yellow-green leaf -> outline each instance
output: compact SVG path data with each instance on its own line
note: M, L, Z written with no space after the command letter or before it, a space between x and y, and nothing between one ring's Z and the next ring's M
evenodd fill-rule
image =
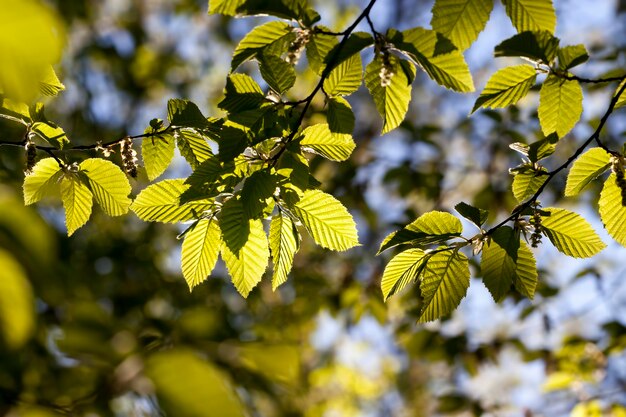
M182 246L181 265L183 275L190 289L190 290L204 281L216 265L221 243L221 232L217 220L204 218L200 220L192 226L192 229L185 234L184 240Z
M568 174L565 192L565 196L576 196L592 181L605 172L610 167L610 155L601 148L597 147L588 150L577 158L574 162Z
M360 54L354 54L353 56L343 62L332 70L328 76L324 81L323 86L325 92L330 96L344 96L349 95L358 90L362 82L362 73L363 71L361 58Z
M623 246L626 246L626 207L623 205L622 192L621 188L616 183L616 174L611 174L605 182L603 189L600 195L599 204L599 211L601 219L609 235Z
M26 206L37 202L46 196L58 192L59 182L63 172L57 161L53 158L46 158L39 161L33 168L31 173L26 175L23 186L24 196L24 202Z
M55 72L52 66L48 66L48 68L43 72L42 77L39 81L39 89L41 93L47 96L55 96L61 91L65 90L65 85L60 81Z
M532 252L528 246L524 241L520 241L520 245L517 253L516 268L516 274L513 278L513 285L519 293L533 300L538 281L538 275L536 261Z
M562 70L566 70L583 63L590 59L585 46L581 44L577 45L572 45L559 48L557 53L559 64L559 68Z
M493 5L493 0L436 0L433 7L431 25L433 29L450 39L457 47L463 50L467 49L477 38L479 34L484 28L489 18Z
M87 184L95 198L96 201L109 216L118 216L127 213L131 203L129 196L131 191L131 187L126 176L117 165L107 160L98 158L91 158L83 161L80 165L80 169L86 176L88 180Z
M521 203L536 193L538 189L542 186L548 177L546 169L542 169L541 171L537 172L531 170L531 171L519 173L513 177L512 190L515 197Z
M166 223L172 223L191 220L198 217L204 212L210 210L213 206L212 202L208 200L196 200L180 205L180 196L191 186L184 184L184 179L173 179L160 181L145 188L137 197L132 204L131 209L138 217L145 221L156 221Z
M306 190L300 200L293 208L294 212L309 232L317 244L325 248L334 250L343 251L358 245L358 236L355 222L344 206L332 196L319 190Z
M592 227L584 218L573 212L559 208L545 208L541 210L550 214L547 217L542 215L541 226L543 231L557 249L561 252L569 256L580 258L590 257L598 253L606 247Z
M355 125L355 116L349 103L342 97L339 96L335 97L328 98L328 108L327 115L328 125L331 132L352 135Z
M7 252L0 250L0 271L2 271L2 279L0 279L0 341L4 342L3 344L10 349L19 349L26 343L33 333L35 329L35 309L33 292L26 274L21 265Z
M62 202L65 210L65 214L68 236L70 236L79 228L87 222L92 212L93 196L89 189L80 179L77 175L66 174L61 181L61 186L60 184Z
M263 55L258 58L259 62L259 67L261 75L271 89L280 94L283 94L293 87L295 83L296 77L295 71L293 66L278 56L274 55Z
M448 250L436 253L429 258L423 272L420 287L423 299L422 310L418 322L426 322L436 320L453 311L459 304L462 299L466 294L469 285L470 271L467 257L458 251Z
M148 177L152 181L161 175L169 166L174 155L175 144L173 135L167 135L162 135L144 138L142 142L142 156Z
M292 219L282 211L281 211L273 217L270 224L269 241L273 264L272 287L274 290L284 283L287 279L292 267L294 255L298 251L300 244L300 235Z
M538 110L539 118L543 133L547 136L555 131L559 137L565 136L576 124L581 116L583 108L582 104L583 98L582 88L577 80L565 80L554 75L550 74L543 84L540 93L540 102Z
M614 96L615 96L622 91L621 94L618 99L614 108L616 109L621 107L626 106L626 89L624 89L624 85L626 84L626 79L624 79L619 85L616 90Z
M526 96L530 89L534 85L536 78L536 71L534 67L530 65L518 65L501 69L497 71L491 76L476 102L471 112L473 112L482 107L487 108L502 108L516 103L521 99Z
M231 71L235 70L244 62L254 57L265 48L275 43L284 42L284 38L291 34L294 28L282 21L272 21L256 27L243 37L235 49L231 65Z
M300 143L304 150L312 151L328 159L335 161L343 161L349 158L356 146L350 134L343 134L331 132L328 124L318 124L307 127L302 133Z
M411 248L398 254L391 259L385 268L381 281L381 288L385 301L391 296L399 292L406 287L409 283L417 280L425 265L427 259L423 250L415 248Z
M183 156L194 170L203 162L213 155L211 148L202 134L196 131L189 129L183 129L178 131L177 141L177 145L181 155Z
M249 293L257 284L261 279L267 266L269 255L268 241L261 220L249 220L249 232L245 244L234 254L226 243L222 244L221 253L232 280L237 290L243 297L247 297Z
M64 130L60 127L50 122L37 122L32 124L31 129L53 146L59 149L64 149L62 148L70 142Z
M518 32L546 30L553 33L556 25L556 14L551 0L502 0L504 4L506 12Z

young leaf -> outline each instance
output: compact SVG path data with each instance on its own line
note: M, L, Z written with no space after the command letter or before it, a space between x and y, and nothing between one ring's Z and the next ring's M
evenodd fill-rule
M309 41L306 46L306 53L307 59L312 70L320 76L324 70L328 54L335 48L338 42L335 36L329 35L322 33L314 33L311 36ZM322 29L326 28L321 27Z
M65 145L69 144L69 140L66 135L63 129L50 122L37 122L32 124L31 129L32 130L37 133L53 146L59 149L63 149Z
M212 202L208 200L200 200L194 201L184 204L180 204L180 195L190 187L185 184L183 179L174 179L172 180L164 180L151 185L142 190L130 207L133 212L141 219L145 221L154 221L166 223L172 223L191 220L198 217L205 211L210 210L213 206Z
M57 192L59 188L59 181L64 172L54 158L43 158L33 167L32 172L25 177L23 187L25 205L33 204L39 201L46 196Z
M168 102L168 120L172 126L195 128L200 129L207 128L211 128L211 124L207 120L202 114L196 104L188 100L178 99L170 99Z
M302 198L292 207L295 215L300 219L317 244L321 246L332 250L343 251L358 245L358 236L355 222L344 206L332 196L319 190L306 190L303 194Z
M207 159L200 163L190 176L185 180L185 184L188 184L192 186L201 186L205 184L213 184L218 181L223 171L223 167L217 156L213 155Z
M308 149L328 159L335 161L343 161L347 160L356 146L351 135L335 133L331 132L327 124L318 124L307 127L302 133L300 143L304 151Z
M245 214L248 219L256 218L261 215L271 201L277 186L277 176L270 174L267 170L262 170L254 173L245 180L241 193L241 201L243 205Z
M556 24L556 14L551 0L502 0L504 4L506 12L518 32L546 30L553 34Z
M433 7L431 25L433 29L452 41L459 49L464 50L468 48L477 38L479 34L484 28L488 20L493 7L493 0L436 0Z
M232 253L237 254L247 241L250 231L249 227L250 223L245 214L244 206L241 199L237 198L231 198L223 204L219 223L224 244Z
M86 175L87 179L87 185L94 196L96 201L109 216L119 216L127 213L132 200L128 197L131 191L131 187L126 176L119 167L110 161L98 158L89 158L80 163L80 171Z
M457 307L469 288L469 280L470 276L469 265L467 257L458 251L443 251L434 254L430 257L422 274L422 278L420 287L423 299L423 304L421 313L418 322L426 322L438 319L451 312Z
M586 62L590 58L584 45L579 44L577 45L566 46L558 49L557 56L558 56L559 68L564 71Z
M287 91L292 88L295 83L296 77L295 71L293 66L279 57L274 55L262 55L259 60L260 66L260 71L263 78L271 88L279 94L283 94Z
M578 81L572 80L564 80L552 74L550 74L543 84L540 93L540 102L538 110L539 118L543 133L546 135L556 132L559 137L565 136L576 124L581 116L583 108L582 104L583 98L582 90Z
M309 7L306 0L272 0L268 1L248 0L211 0L209 3L209 14L222 14L230 16L238 16L245 15L249 16L260 15L273 15L285 19L289 19L303 22L305 26L311 26L320 19L319 14Z
M455 210L460 214L467 219L471 221L480 228L488 218L489 212L486 210L474 207L466 203L462 202L455 205Z
M542 214L541 228L552 243L559 251L569 256L580 258L590 257L598 253L606 247L589 223L581 216L573 212L559 208L545 208L541 210L550 214L544 217Z
M366 32L352 32L346 42L342 42L343 44L339 51L339 43L330 51L329 51L324 60L326 66L323 70L328 73L356 54L358 54L364 49L368 47L374 43L374 40L371 34Z
M411 248L400 253L392 258L387 265L384 270L381 282L381 288L385 301L391 296L401 291L407 285L411 282L416 281L426 265L427 258L423 250L416 248Z
M388 84L383 83L381 76L383 65L383 61L381 57L377 57L366 67L365 74L365 83L373 99L377 109L383 120L382 134L385 134L399 126L404 119L407 112L411 98L411 86L407 75L399 64L399 59L394 56L390 56L389 59L390 64L386 71L391 78ZM414 68L410 69L414 72Z
M272 21L256 27L246 35L239 43L234 52L231 65L231 71L235 71L242 63L252 58L269 46L275 44L280 44L285 51L290 37L294 28L284 21Z
M327 117L329 128L332 133L336 133L352 135L355 125L355 116L349 103L343 97L331 97L328 101L328 108Z
M213 155L211 148L204 136L195 130L185 129L178 130L177 145L181 155L183 156L194 170L203 162Z
M513 279L513 284L517 291L524 296L525 296L533 300L538 281L538 274L535 259L532 252L524 241L520 241L520 245L517 252L516 269L516 273Z
M227 79L224 93L225 97L218 105L218 107L230 113L239 113L248 110L258 109L265 100L265 96L260 87L253 78L245 74L231 74Z
M43 72L42 77L39 81L39 90L43 95L50 96L55 96L61 91L65 90L65 85L60 81L55 72L52 66L48 66L48 68Z
M389 37L395 47L405 52L418 65L427 73L432 80L445 87L460 92L469 92L474 91L474 86L470 71L461 52L446 38L434 31L417 27L401 32L390 30Z
M574 162L568 174L565 192L565 196L569 197L578 195L588 184L606 171L610 165L610 155L600 147L590 149L577 158Z
M268 241L261 220L249 220L247 239L241 248L234 253L227 244L223 244L221 249L222 257L231 276L233 283L238 291L243 297L247 297L249 293L256 285L260 281L267 266L269 255Z
M175 144L173 135L166 134L165 135L161 135L144 138L142 142L142 156L148 177L152 181L161 175L169 166L174 155Z
M184 240L182 246L181 265L183 275L190 289L191 290L204 281L214 268L218 258L221 241L221 232L217 220L204 218L200 220L192 226L192 229L185 234Z
M622 203L622 190L616 183L616 176L613 172L605 182L603 189L600 195L599 204L599 211L601 219L609 235L623 246L626 246L626 208Z
M88 187L80 181L77 175L68 174L63 177L60 185L62 202L65 210L66 226L69 237L79 228L87 222L92 212L93 196Z
M501 108L516 103L526 95L534 84L536 79L536 71L534 67L530 65L520 65L516 66L508 67L499 70L491 76L472 109L472 113L481 107L488 108Z
M354 54L353 56L346 60L332 70L328 76L324 81L323 86L325 92L330 96L346 96L351 94L358 90L362 82L362 75L363 69L360 54Z
M272 287L273 291L286 281L291 270L295 253L298 251L300 244L300 235L292 219L281 211L273 217L270 224L269 241L273 265Z
M505 56L514 57L524 57L534 61L540 61L548 65L552 63L553 60L556 56L559 43L559 39L553 36L551 32L545 31L526 31L518 34L502 42L495 47L495 57L501 57Z
M515 197L520 203L524 201L536 193L536 192L544 183L549 176L540 174L547 174L547 170L543 169L538 172L531 170L527 172L518 173L513 179L512 190Z
M413 222L398 231L392 233L382 241L378 254L386 250L401 244L426 245L441 243L460 235L462 232L462 225L459 219L449 213L437 211L432 211L423 214Z

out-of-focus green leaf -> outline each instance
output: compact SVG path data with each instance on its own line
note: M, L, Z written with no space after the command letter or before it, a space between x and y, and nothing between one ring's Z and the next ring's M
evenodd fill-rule
M0 271L2 271L2 279L0 279L0 333L2 344L11 350L21 348L30 338L35 328L35 313L34 298L31 287L24 270L18 262L7 252L0 249Z

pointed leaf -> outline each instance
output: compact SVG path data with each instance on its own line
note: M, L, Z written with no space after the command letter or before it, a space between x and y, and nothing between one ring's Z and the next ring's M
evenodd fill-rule
M488 218L489 212L486 210L475 207L463 202L462 202L455 205L455 210L460 214L467 219L471 221L480 228Z
M308 27L319 21L320 17L318 13L309 6L307 0L210 0L209 5L209 14L222 14L230 16L240 16L245 15L249 16L260 15L271 15L286 19L301 21Z
M541 226L543 231L557 249L561 252L569 256L580 258L590 257L598 253L606 247L592 227L584 218L573 212L559 208L544 208L541 212L547 212L550 216L542 217Z
M576 159L573 164L568 175L565 191L565 196L576 196L592 181L604 173L610 166L610 155L601 148L597 147L588 150Z
M356 54L343 62L332 70L328 76L324 81L323 86L325 92L330 96L344 96L349 95L358 90L362 82L363 70L360 54Z
M174 179L172 180L164 180L151 185L142 190L133 203L131 209L139 218L145 221L156 221L166 223L172 223L191 220L198 217L204 212L213 208L213 203L208 200L199 200L180 205L180 195L190 187L184 183L184 179Z
M231 74L227 79L226 85L224 91L224 99L218 105L218 107L231 113L239 113L248 110L258 109L265 100L265 95L256 81L246 74Z
M535 194L544 183L548 177L546 169L542 169L539 173L532 170L520 173L514 176L512 187L512 190L515 197L519 202L523 202Z
M538 30L545 30L554 33L556 22L556 14L551 0L502 0L504 4L506 12L518 32Z
M336 133L352 135L355 125L355 116L349 103L343 97L331 97L328 101L328 109L327 118L330 131Z
M517 254L516 269L516 273L513 279L513 284L517 291L524 296L525 296L533 300L538 281L538 273L535 259L532 252L528 246L524 241L520 241L520 245Z
M325 58L325 62L326 66L324 70L327 73L331 71L341 64L355 55L359 55L362 50L374 44L374 40L371 34L366 32L353 32L349 37L347 41L342 42L341 49L339 49L339 43L330 51L328 53Z
M459 236L462 232L462 225L459 219L449 213L438 211L432 211L423 214L413 222L398 231L394 232L385 238L380 247L378 254L386 250L401 244L426 245L441 243L454 237Z
M269 241L273 265L272 287L274 290L284 283L287 279L292 267L294 255L298 251L300 244L300 235L292 219L281 211L273 217L270 224Z
M26 206L37 202L46 196L58 192L59 182L63 172L57 161L53 158L43 158L33 167L32 172L25 177L23 186L24 196L24 202Z
M271 88L279 94L283 94L287 91L292 88L295 83L296 77L295 71L293 66L279 57L272 55L264 55L259 59L260 67L260 71L263 78Z
M268 241L261 220L249 220L247 239L244 244L236 253L231 250L228 244L222 244L222 256L236 288L243 297L247 297L249 293L261 279L267 266L269 255Z
M358 245L358 238L356 225L352 217L344 206L332 196L319 190L308 190L303 193L302 199L293 206L294 214L300 219L317 244L325 248L334 250L343 251Z
M456 46L462 50L467 49L477 38L479 34L484 28L488 20L493 7L493 0L436 0L433 7L432 12L433 16L431 22L432 28L452 41Z
M554 75L550 74L543 84L540 93L540 102L538 110L539 118L543 133L548 136L551 133L556 132L559 137L565 136L576 124L580 118L583 110L583 94L579 82L574 80L565 80Z
M182 246L181 265L183 275L190 289L190 290L204 281L214 268L218 258L221 241L221 232L217 220L204 218L200 220L192 226L192 229L186 233Z
M603 189L600 195L599 204L599 211L601 219L609 235L623 246L626 246L626 206L623 205L622 190L616 183L616 174L611 174L605 182Z
M56 96L60 92L65 90L65 85L60 81L51 65L43 72L42 77L39 81L39 89L42 94L48 96Z
M342 161L347 160L356 146L351 135L335 133L331 132L327 124L317 124L312 126L307 127L302 133L300 144L304 150L310 150L328 159L335 161Z
M224 243L232 253L237 254L247 241L250 232L248 219L245 214L244 206L241 200L237 198L231 198L223 204L219 223Z
M381 282L381 287L385 301L391 296L399 292L411 282L415 282L426 265L427 257L422 249L412 248L398 254L392 258L385 268Z
M539 61L544 63L550 65L556 56L559 43L559 39L553 36L551 32L545 31L526 31L518 34L502 42L495 47L495 57L501 57L505 56L512 57L524 57L534 61Z
M383 120L382 134L385 134L399 126L404 119L407 112L411 98L411 86L407 75L399 64L399 60L394 56L389 56L390 65L386 72L390 73L391 79L388 84L382 81L381 76L383 69L383 61L381 57L374 59L367 67L365 73L365 83L373 99L377 109Z
M201 129L206 128L211 128L211 125L203 115L196 104L188 100L178 99L170 99L168 102L168 120L172 126L195 128Z
M254 57L265 48L273 44L278 43L286 47L288 46L285 41L293 31L293 27L282 21L273 21L256 27L242 38L235 50L231 65L231 71L235 71L242 63Z
M559 48L557 53L559 64L559 68L565 71L576 66L586 62L589 58L585 45L579 44L577 45L572 45Z
M70 142L64 130L61 128L50 122L37 122L32 124L31 129L53 146L59 149L61 149Z
M88 187L79 180L78 176L68 174L63 177L60 185L62 202L65 210L66 226L69 237L79 228L87 222L92 212L93 196Z
M436 253L430 257L422 274L422 278L420 287L423 299L423 304L421 314L418 322L426 322L435 320L448 314L455 309L466 294L469 284L470 273L468 260L466 256L457 251L444 251Z
M481 269L484 283L487 288L496 302L499 302L509 291L516 275L517 263L517 259L520 246L520 240L518 236L511 227L505 226L495 230L490 236L490 240L483 246L481 262Z
M530 65L519 65L501 69L492 75L484 89L477 100L472 110L473 113L479 108L501 108L516 103L521 99L526 96L530 89L534 85L536 78L536 69Z
M213 153L204 135L194 130L183 129L178 131L177 141L177 145L181 155L183 156L194 170L203 162L213 155Z
M614 96L618 96L617 95L621 90L621 94L618 99L614 107L616 109L621 107L626 106L626 90L624 90L624 86L626 83L626 79L624 79L619 85L616 90Z
M241 201L243 205L245 214L248 219L256 218L262 215L263 211L271 202L277 186L277 177L264 170L254 173L245 180L241 193Z
M131 202L129 195L131 191L131 187L126 176L119 167L110 161L98 158L89 158L80 163L80 172L84 173L88 179L87 184L93 194L96 201L109 216L118 216L127 213Z
M152 181L161 175L169 166L174 155L174 137L168 134L166 135L161 135L144 138L142 142L142 156L148 177Z
M327 58L331 50L337 46L338 42L335 36L319 33L313 33L309 41L306 46L306 53L307 59L312 70L321 75L325 67ZM324 29L326 28L320 27Z

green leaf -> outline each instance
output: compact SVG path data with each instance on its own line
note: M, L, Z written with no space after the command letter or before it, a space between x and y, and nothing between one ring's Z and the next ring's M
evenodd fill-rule
M355 222L344 206L332 196L319 190L306 190L303 194L302 198L293 207L294 214L300 219L317 244L325 248L333 250L343 251L358 245L358 236Z
M164 180L151 185L142 190L132 204L131 209L139 218L145 221L156 221L166 223L172 223L191 220L198 217L204 212L213 209L213 203L208 200L198 200L183 204L179 202L181 194L189 188L189 185L184 184L184 179L172 179L170 180Z
M295 187L302 192L308 188L309 182L309 168L307 160L301 154L289 151L284 151L277 164L277 174L289 179L287 183L282 185L292 189Z
M211 125L198 108L196 104L188 100L178 99L170 99L168 102L168 120L172 126L181 127L197 128L200 129L211 128Z
M457 307L469 288L469 280L470 276L469 265L467 257L458 251L443 251L434 254L429 259L422 274L422 278L420 287L423 299L423 304L421 313L418 322L426 322L438 319L451 312Z
M550 74L544 82L540 92L540 102L538 110L539 120L544 134L547 135L556 132L559 137L565 136L576 124L580 118L583 110L583 96L582 89L578 81L574 80L566 80Z
M26 272L10 253L0 248L0 269L2 273L2 279L0 279L0 339L3 343L3 349L6 353L6 349L15 350L22 348L29 340L36 329L35 312L35 298Z
M502 42L495 47L495 57L524 57L534 61L539 61L544 63L550 65L556 56L559 43L559 39L553 36L551 32L545 31L526 31L518 34Z
M391 296L399 292L403 289L411 282L416 281L426 264L427 258L423 250L415 248L411 248L400 253L392 258L385 268L381 282L381 287L385 301Z
M516 103L521 99L526 96L530 89L534 85L536 78L536 71L534 67L530 65L520 65L516 66L508 67L499 70L491 76L472 109L472 113L481 107L488 108L502 108Z
M231 65L231 71L235 71L242 63L256 56L266 48L274 44L280 44L285 50L288 45L286 43L294 28L285 22L281 21L273 21L256 27L242 38L235 50Z
M48 66L46 70L43 71L42 77L39 81L39 90L43 95L50 96L56 96L60 92L65 90L65 85L60 81L55 72L52 66Z
M347 41L343 42L340 49L340 44L338 44L325 56L324 61L326 65L324 69L325 72L330 72L347 60L351 58L356 54L358 54L367 47L374 44L374 40L371 34L366 32L353 32L349 37Z
M245 180L241 193L241 201L243 205L245 214L248 219L256 218L262 215L263 211L271 202L277 186L277 177L265 170L261 170L254 173Z
M230 113L239 113L248 110L256 109L262 105L265 100L265 97L259 85L250 76L243 74L231 74L227 79L226 86L224 92L225 97L218 105L218 107Z
M144 138L142 142L142 156L144 164L149 180L152 181L161 175L169 166L174 155L174 151L175 145L173 136L168 134Z
M293 220L281 210L272 219L270 225L269 238L269 242L273 265L272 288L274 290L284 283L287 279L292 267L294 255L299 250L300 242L300 235Z
M217 155L220 161L226 162L234 159L244 151L248 145L248 135L246 131L234 125L227 124L222 129L218 142L219 154Z
M351 135L335 133L331 132L328 124L318 124L307 127L301 134L300 144L304 150L309 150L333 161L343 161L347 160L356 146Z
M423 214L414 221L400 230L392 233L383 240L379 249L378 254L386 250L401 244L424 245L429 245L444 242L454 237L459 236L462 232L462 225L459 219L449 213L438 211L432 211Z
M209 14L222 14L232 16L236 16L245 15L249 16L258 15L271 15L286 19L301 21L307 26L311 26L320 19L319 14L309 6L306 0L210 0L209 5Z
M321 75L325 67L327 58L331 50L337 46L338 42L335 36L319 33L313 33L309 41L306 46L306 53L307 59L312 70L319 75ZM327 28L321 27L323 29Z
M195 223L192 227L185 235L182 246L181 265L183 275L190 289L190 290L204 281L214 268L218 258L221 242L221 232L217 220L210 218L204 218Z
M493 0L436 0L433 7L431 25L433 29L452 41L456 46L462 50L467 49L477 38L479 34L484 28L488 20L493 7Z
M328 99L328 107L327 118L330 131L334 133L345 134L352 135L355 125L355 116L349 103L343 97L332 97Z
M585 45L579 44L577 45L572 45L563 47L558 49L557 53L559 65L559 69L566 71L569 69L586 62L589 58Z
M323 88L327 95L332 96L344 96L349 95L357 91L362 82L362 75L363 69L360 54L355 54L333 69L325 80L324 79Z
M506 14L508 15L518 32L545 30L554 33L556 22L556 14L551 0L502 0L505 7Z
M260 65L260 71L263 78L271 88L279 94L283 94L287 91L292 88L295 83L296 77L294 67L289 63L277 56L271 55L263 55L259 61Z
M32 124L31 130L37 133L41 137L45 139L48 143L57 148L61 149L70 142L65 132L62 128L57 126L51 122L37 122Z
M87 186L81 182L78 176L71 174L66 174L61 181L60 187L61 193L61 197L65 211L66 225L69 237L79 228L87 222L92 212L93 196L91 192Z
M603 189L600 195L599 204L599 211L601 219L606 229L610 236L623 246L626 246L626 208L623 204L622 191L620 187L616 184L616 174L611 174L605 182Z
M610 166L610 155L600 147L590 149L578 157L574 162L568 174L565 192L565 196L569 197L578 195L589 183L604 173Z
M223 172L223 168L217 156L211 156L201 163L185 181L185 183L194 186L200 186L206 184L212 184L218 181Z
M485 222L488 218L489 212L486 210L475 207L463 202L462 202L455 205L455 210L464 217L472 222L480 228Z
M89 158L80 163L80 171L86 175L87 179L87 185L94 196L96 201L109 216L118 216L127 213L131 202L129 195L131 191L131 187L126 176L117 165L107 160L96 158Z
M615 97L621 90L622 92L616 103L614 107L614 109L620 108L624 106L626 106L626 90L622 91L623 88L626 83L626 79L624 79L619 85L616 90L614 96Z
M26 175L23 186L24 198L25 205L33 204L39 201L46 196L58 192L60 179L63 174L62 169L54 158L44 158L38 162L33 168L31 173Z
M540 140L536 141L532 143L528 146L528 151L527 155L529 160L534 163L549 156L553 154L556 148L559 138L556 133L553 133Z
M219 223L222 234L224 245L228 247L232 253L237 254L247 241L250 232L249 227L249 220L246 216L244 206L242 202L239 198L234 197L226 201L222 207Z
M469 69L461 52L452 45L448 39L434 31L417 27L402 32L390 31L390 39L396 47L404 52L429 75L432 80L445 87L460 92L469 92L474 91L473 81Z
M524 241L520 241L520 245L517 252L516 269L516 273L513 279L513 284L517 291L524 296L525 296L533 300L538 281L538 273L535 259L532 252L528 246Z
M365 83L373 99L377 109L383 120L382 134L385 134L399 126L404 119L408 110L412 89L407 76L400 65L398 58L390 55L389 60L390 66L387 71L391 71L391 79L388 85L384 84L381 78L381 73L383 66L383 62L382 57L378 56L366 67L365 76Z
M213 155L213 153L204 135L194 130L183 129L178 131L177 141L177 145L181 155L183 156L194 170L203 162Z
M236 252L231 250L228 244L222 244L222 256L236 288L243 297L247 297L249 293L261 279L267 266L269 255L268 241L261 220L249 220L248 228L249 230L245 243Z
M580 258L590 257L598 253L606 247L589 223L581 216L573 212L559 208L545 208L541 211L549 213L545 218L542 213L541 227L543 231L557 249L561 252L569 256Z
M542 169L538 172L531 170L520 173L514 176L512 187L512 190L515 197L520 203L526 200L536 193L536 192L544 183L548 177L546 169Z

